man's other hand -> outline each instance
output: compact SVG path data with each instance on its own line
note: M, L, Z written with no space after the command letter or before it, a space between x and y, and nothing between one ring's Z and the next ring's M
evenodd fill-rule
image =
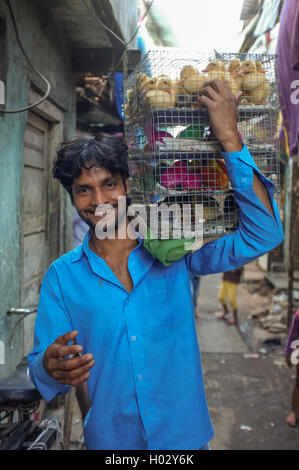
M237 127L237 108L239 100L242 95L241 91L234 95L229 86L224 80L216 79L208 83L200 90L198 99L201 104L206 107L209 115L211 126L215 135L226 152L234 152L241 151L243 146Z
M60 383L65 385L76 386L85 382L89 376L89 371L94 364L93 355L87 354L81 356L66 358L66 356L78 355L82 350L82 346L78 345L67 345L70 341L74 340L78 333L77 331L71 331L57 338L54 343L49 346L45 352L43 360L43 364L46 371L49 375Z

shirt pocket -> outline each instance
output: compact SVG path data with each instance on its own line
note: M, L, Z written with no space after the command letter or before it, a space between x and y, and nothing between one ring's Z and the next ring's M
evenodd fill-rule
M179 278L175 277L162 277L162 278L150 280L148 285L149 289L150 292L152 296L158 296L162 294L172 293L176 290L182 285Z

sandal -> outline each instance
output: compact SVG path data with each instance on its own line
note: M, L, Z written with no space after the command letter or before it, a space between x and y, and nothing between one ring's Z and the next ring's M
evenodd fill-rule
M237 320L234 318L229 318L231 319L227 319L227 323L230 325L235 325L237 324Z
M222 314L218 316L217 317L218 320L227 320L227 314L223 314L225 313Z

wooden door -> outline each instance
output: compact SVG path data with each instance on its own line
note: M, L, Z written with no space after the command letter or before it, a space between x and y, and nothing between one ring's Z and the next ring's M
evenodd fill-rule
M48 146L49 126L48 122L42 119L33 113L29 113L24 140L24 157L23 161L22 204L22 277L21 302L22 307L30 307L38 304L40 288L43 276L48 264L48 151ZM23 349L23 354L27 355L32 348L33 344L33 333L36 314L31 314L24 320Z

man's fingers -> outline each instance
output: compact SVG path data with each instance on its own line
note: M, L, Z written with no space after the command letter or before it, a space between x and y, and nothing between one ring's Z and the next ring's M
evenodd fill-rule
M53 359L51 363L51 368L54 370L70 371L73 370L78 369L84 366L88 363L93 360L93 355L89 354L84 355L79 357L75 357L67 359L57 360L58 359Z
M70 380L59 380L59 383L66 385L71 385L69 386L75 387L82 384L87 380L90 375L90 373L87 373L82 376L76 379Z
M53 376L57 381L71 384L72 380L76 380L81 378L88 373L90 369L94 366L95 362L94 360L93 360L84 365L84 366L77 369L69 370L57 370L53 371Z
M200 103L206 107L208 107L213 104L214 104L214 101L207 97L208 96L203 95L201 96L199 96L198 99L199 103Z
M243 94L243 91L240 91L236 93L235 96L237 106L238 106L240 99Z
M199 91L199 96L206 96L212 100L214 101L218 98L219 94L211 85L210 86L206 86Z
M82 346L78 345L64 346L53 344L50 350L49 351L48 356L51 358L63 358L68 355L77 354L81 352L82 350Z
M63 335L59 336L54 342L54 344L57 344L66 345L78 335L78 331L74 331L76 330L69 332L68 332Z

